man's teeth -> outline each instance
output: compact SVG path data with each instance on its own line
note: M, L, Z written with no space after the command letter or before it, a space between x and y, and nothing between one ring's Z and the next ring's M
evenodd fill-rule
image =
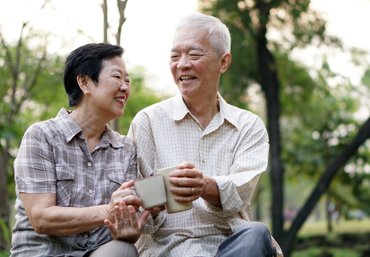
M116 100L120 102L125 103L125 99L121 98L116 98Z
M180 77L180 80L186 80L194 78L192 76L184 75Z

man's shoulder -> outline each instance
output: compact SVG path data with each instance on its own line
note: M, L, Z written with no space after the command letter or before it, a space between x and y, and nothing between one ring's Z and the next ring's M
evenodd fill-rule
M260 119L259 115L249 110L243 109L234 105L232 105L227 103L225 104L225 108L224 115L228 118L233 120L236 122L240 122L244 123L248 121L254 121Z
M139 111L136 116L148 115L152 116L156 114L167 113L171 110L173 105L172 101L172 97L161 101L148 106Z

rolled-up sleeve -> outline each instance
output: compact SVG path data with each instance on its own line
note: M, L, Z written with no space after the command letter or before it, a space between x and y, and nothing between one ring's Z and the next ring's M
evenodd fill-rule
M55 185L56 181L55 172L55 165L53 161L53 152L49 143L41 129L38 125L32 125L26 132L23 138L14 164L15 172L15 180L18 192L31 193L55 193L56 189Z
M223 212L239 212L245 209L249 204L252 197L260 176L260 174L266 170L268 162L269 145L267 132L263 123L259 118L256 119L252 127L245 131L241 130L243 134L241 142L234 151L234 158L230 168L229 175L214 177L217 183L220 195Z

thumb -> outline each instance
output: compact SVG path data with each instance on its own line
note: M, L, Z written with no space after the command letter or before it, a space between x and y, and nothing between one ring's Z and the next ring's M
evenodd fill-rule
M132 187L134 184L134 180L130 180L130 181L122 183L120 187L119 186L118 190L121 190Z
M195 167L195 165L189 162L185 161L181 163L181 164L177 167L181 169L188 168L186 169L191 169Z
M150 212L147 210L146 210L142 213L141 214L139 220L139 225L141 229L142 227L146 222L149 216Z

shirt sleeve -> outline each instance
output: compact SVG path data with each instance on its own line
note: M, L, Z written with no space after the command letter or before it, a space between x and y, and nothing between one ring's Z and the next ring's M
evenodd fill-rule
M155 173L154 169L156 160L155 157L155 144L152 136L151 135L150 127L148 124L149 120L144 113L139 113L134 119L131 124L127 136L135 142L137 151L137 166L140 176L147 177L152 175ZM149 234L153 233L162 225L166 218L166 214L164 212L160 212L154 219L151 215L147 221L143 228L143 233L147 233Z
M154 174L154 169L156 160L155 158L156 154L155 145L151 132L149 124L149 120L145 113L139 113L134 119L131 124L128 132L127 136L133 140L136 146L137 156L137 168L140 173L143 177L147 177Z
M24 134L14 165L15 173L15 180L18 192L31 193L56 193L56 185L55 167L53 159L53 153L52 148L40 126L36 124L31 126Z
M217 183L220 195L223 212L237 212L244 211L249 205L260 176L260 174L266 170L268 162L268 153L269 149L268 136L266 129L261 119L257 117L252 127L249 128L248 131L241 130L241 133L246 134L242 138L241 142L237 149L235 150L234 159L229 171L229 175L214 177Z

